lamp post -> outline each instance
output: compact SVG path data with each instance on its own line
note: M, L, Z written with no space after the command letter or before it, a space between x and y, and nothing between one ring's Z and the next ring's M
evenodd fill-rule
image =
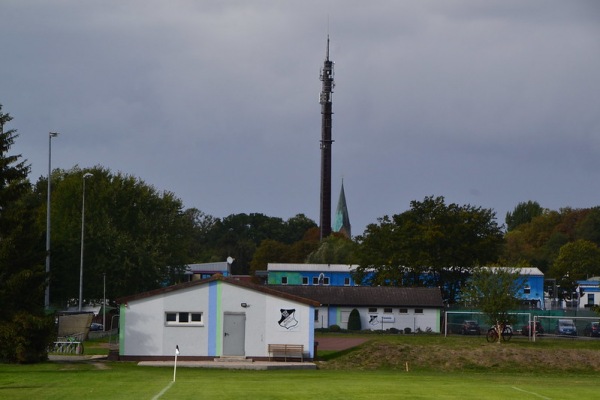
M82 300L83 278L83 271L84 249L84 240L85 218L85 183L86 179L94 175L90 173L85 173L82 178L83 183L82 196L82 210L81 233L81 242L80 265L79 293L79 300L78 311L82 311Z
M103 276L103 307L102 305L103 313L103 331L105 331L106 322L105 324L106 310L106 274L104 271Z
M50 267L50 261L51 225L51 155L51 139L59 134L56 132L49 132L48 160L48 171L47 194L47 218L46 223L47 227L46 236L46 259L45 268L47 279L45 291L45 309L49 309L50 301L49 277Z

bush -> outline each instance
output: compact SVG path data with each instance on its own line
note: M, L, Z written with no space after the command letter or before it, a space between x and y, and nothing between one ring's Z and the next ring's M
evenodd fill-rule
M348 330L351 331L359 331L362 329L360 316L359 312L355 307L351 312L349 316L348 323Z
M329 331L332 332L340 332L341 330L340 326L335 324L330 326L329 327Z
M398 334L400 331L396 328L390 328L389 331L389 333L394 334Z
M411 333L411 329L410 327L406 327L405 329L404 327L404 332L405 334L409 334Z
M47 351L49 344L54 341L54 322L52 316L37 316L23 312L19 312L14 316L12 321L0 323L0 361L12 363L35 363L47 360Z

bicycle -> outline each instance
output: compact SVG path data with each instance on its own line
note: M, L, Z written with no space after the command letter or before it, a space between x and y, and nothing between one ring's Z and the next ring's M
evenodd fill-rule
M503 325L502 328L501 341L506 342L510 341L513 335L512 327L508 325ZM490 328L487 332L486 337L487 342L492 343L498 341L499 337L498 332L495 326Z

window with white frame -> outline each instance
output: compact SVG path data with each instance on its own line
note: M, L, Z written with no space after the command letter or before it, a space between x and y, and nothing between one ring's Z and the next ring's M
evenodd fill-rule
M281 284L283 285L287 285L288 283L288 278L286 276L282 276L284 277L281 277Z
M416 308L414 311L415 314L423 314L423 309L421 308Z
M345 277L344 280L344 285L346 286L350 286L351 282L349 277Z
M323 285L330 285L330 278L328 277L324 277L323 280Z
M314 285L318 285L319 283L319 278L317 277L313 277L312 280L312 284Z
M378 309L373 307L369 307L371 308L368 308L368 312L371 313L377 313Z
M400 308L399 311L400 314L406 314L408 313L408 309L406 308Z
M386 313L391 314L393 311L394 310L390 307L385 307L384 309L384 313Z
M165 312L165 326L203 326L202 312Z
M308 285L309 282L308 277L302 277L302 285Z

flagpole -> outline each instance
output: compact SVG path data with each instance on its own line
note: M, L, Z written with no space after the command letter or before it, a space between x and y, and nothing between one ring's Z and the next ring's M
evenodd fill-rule
M173 382L175 382L176 378L176 373L177 361L177 357L179 353L179 349L177 344L176 346L175 354L174 367Z

